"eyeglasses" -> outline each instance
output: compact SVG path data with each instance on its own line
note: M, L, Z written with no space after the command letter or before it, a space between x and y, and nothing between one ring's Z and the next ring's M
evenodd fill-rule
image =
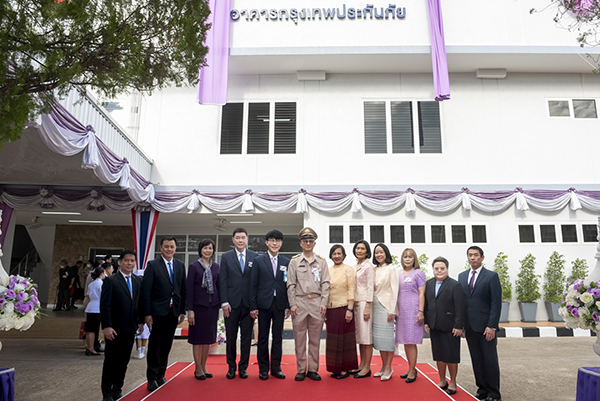
M280 239L271 238L266 241L273 244L277 244L282 242L282 240Z
M302 239L301 242L306 244L310 245L315 243L315 240L313 239Z

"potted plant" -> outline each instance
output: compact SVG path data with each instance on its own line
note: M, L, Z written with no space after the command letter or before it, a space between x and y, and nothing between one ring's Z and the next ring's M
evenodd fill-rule
M557 252L555 250L549 258L544 276L545 283L544 281L543 287L544 299L549 321L556 322L564 321L558 312L565 288L566 282L566 277L564 273L565 257Z
M501 322L505 323L509 321L508 316L510 306L510 302L512 299L512 285L510 281L508 262L507 263L508 256L502 252L499 252L494 261L494 271L498 274L502 288L502 308L501 312L500 321Z
M572 268L571 275L567 279L567 286L572 284L578 280L583 280L587 277L588 273L588 267L586 259L581 259L577 258L576 260L572 261Z
M520 270L515 284L515 288L517 295L517 299L523 322L536 322L537 305L536 301L540 298L539 285L539 275L535 274L535 257L529 253L523 260L519 261L520 265Z

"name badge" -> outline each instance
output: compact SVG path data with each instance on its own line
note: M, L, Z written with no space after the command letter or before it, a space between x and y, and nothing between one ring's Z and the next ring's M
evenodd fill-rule
M410 277L405 277L404 280L405 283L409 283L412 282L412 278Z

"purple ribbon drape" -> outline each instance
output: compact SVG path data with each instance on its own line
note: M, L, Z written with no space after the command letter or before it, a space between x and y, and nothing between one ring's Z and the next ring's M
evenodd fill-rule
M13 210L14 209L5 203L0 204L0 209L2 212L0 227L1 234L0 235L0 248L3 246L5 238L7 234L8 226L10 222Z
M432 61L433 73L435 96L435 100L439 102L450 98L449 78L444 35L442 14L440 0L428 0L429 22L430 27L431 45Z
M211 14L207 21L212 24L211 28L207 32L205 45L209 48L206 58L206 66L200 68L199 78L198 101L201 104L223 105L227 103L228 80L229 54L230 19L229 15L230 7L230 0L210 0L210 4Z

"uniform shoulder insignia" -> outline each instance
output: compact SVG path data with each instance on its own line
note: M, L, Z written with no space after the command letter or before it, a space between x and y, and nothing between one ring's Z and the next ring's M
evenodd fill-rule
M296 254L298 255L295 255L291 258L294 259L301 256L301 254Z
M318 254L315 254L316 257L321 259L324 260L326 259L322 256Z

